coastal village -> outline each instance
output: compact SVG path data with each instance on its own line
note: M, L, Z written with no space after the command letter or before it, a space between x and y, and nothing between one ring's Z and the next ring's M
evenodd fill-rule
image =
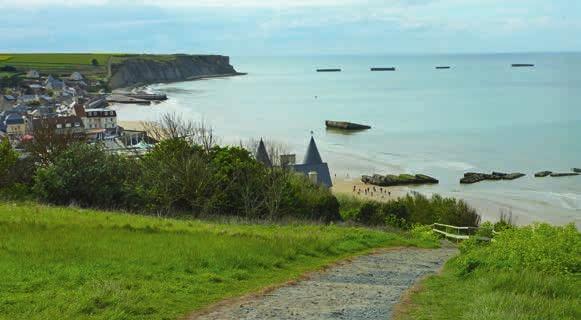
M42 134L49 130L55 134L81 140L82 139L90 143L102 142L107 150L114 152L145 152L149 146L146 133L142 131L126 130L118 125L116 110L109 108L110 103L116 102L148 104L151 99L164 99L164 96L140 94L110 95L99 89L100 83L86 79L81 72L74 72L65 78L57 78L50 74L44 75L35 70L30 70L17 86L6 88L0 98L0 139L6 137L15 149L22 149L23 144L35 139L35 135Z
M112 103L139 104L149 104L153 101L167 100L166 94L132 93L107 93L102 90L96 91L101 87L98 82L88 80L79 72L74 72L65 78L58 78L52 75L44 75L35 70L30 70L18 85L10 88L5 88L0 101L0 139L7 138L15 149L23 151L25 144L34 140L39 135L52 134L89 143L101 143L107 151L131 156L145 154L156 142L149 137L146 131L125 129L118 124L117 112L109 107ZM295 154L281 155L280 166L306 176L314 183L329 188L333 185L328 165L322 159L313 137L310 138L303 163L297 164ZM264 144L261 139L254 157L268 167L274 166Z

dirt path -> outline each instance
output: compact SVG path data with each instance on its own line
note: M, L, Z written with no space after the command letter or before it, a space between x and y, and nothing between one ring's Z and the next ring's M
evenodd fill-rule
M297 319L303 320L320 319L390 319L392 309L406 289L412 286L416 280L427 274L435 272L458 251L454 248L445 248L433 250L413 248L403 248L395 250L387 250L371 255L358 257L350 262L338 265L320 273L315 273L306 280L300 281L295 284L282 287L262 296L244 299L220 306L203 315L192 315L191 319L276 319L280 320Z

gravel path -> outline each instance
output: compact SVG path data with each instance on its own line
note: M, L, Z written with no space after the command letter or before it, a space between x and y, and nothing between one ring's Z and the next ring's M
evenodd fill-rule
M306 280L300 281L293 285L284 286L262 296L248 298L220 306L203 315L193 315L190 319L276 319L280 320L297 319L305 320L318 319L389 319L394 305L398 302L402 294L419 278L427 274L436 272L447 260L457 253L456 248L445 248L432 250L413 248L402 248L382 251L372 255L362 256L351 261L330 268L323 272L314 274Z

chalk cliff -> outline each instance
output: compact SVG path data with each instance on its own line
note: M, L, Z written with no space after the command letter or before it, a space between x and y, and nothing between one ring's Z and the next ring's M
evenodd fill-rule
M142 56L128 57L117 63L111 63L110 70L109 85L111 89L147 84L190 80L198 77L228 75L233 75L238 74L234 68L230 64L229 57L218 55L183 55L156 56Z

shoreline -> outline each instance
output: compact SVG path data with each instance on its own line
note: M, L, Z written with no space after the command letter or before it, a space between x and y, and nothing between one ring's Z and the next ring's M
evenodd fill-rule
M373 195L355 192L353 192L353 185L358 190L362 190L365 188L373 188L373 185L365 184L356 177L335 177L333 180L334 185L331 189L332 193L337 196L351 196L361 200L368 200L380 202L386 202L403 197L413 192L417 192L425 196L430 197L437 194L447 198L452 198L463 201L476 210L481 217L482 222L489 221L493 223L499 221L501 213L512 215L513 222L517 225L526 225L537 222L542 223L549 223L557 225L564 225L569 223L573 223L581 230L581 220L572 215L555 215L547 216L544 212L551 212L551 208L546 205L529 201L520 203L518 201L511 203L507 203L505 199L493 199L485 192L481 192L471 193L459 191L448 191L432 190L424 188L414 188L414 186L402 186L384 187L382 188L392 194L373 193ZM545 210L532 210L530 206L541 208L545 208ZM376 190L380 187L376 186Z
M129 94L136 93L139 89L143 90L150 86L160 84L167 84L183 82L196 81L208 79L225 78L240 76L248 75L248 73L242 72L234 72L236 73L219 74L205 75L195 76L189 77L185 79L173 81L158 81L151 83L141 83L126 87L117 88L111 91L108 95L115 94Z
M429 197L434 194L465 201L481 215L483 221L498 221L501 212L512 212L518 226L534 222L545 222L554 224L563 225L571 222L581 228L581 221L578 194L575 190L557 189L557 181L561 182L559 186L569 184L567 178L560 180L548 180L533 179L530 173L525 178L512 182L484 182L477 184L464 186L457 183L457 179L461 177L461 172L472 170L488 171L479 163L474 161L474 168L464 168L454 163L452 167L443 167L439 169L444 175L452 171L458 172L458 176L452 179L440 178L442 183L437 186L408 186L383 188L392 192L391 197L387 195L371 197L353 194L353 186L363 188L364 184L359 181L360 177L351 175L356 172L402 173L407 171L424 170L425 165L431 165L434 159L430 158L425 160L421 167L414 163L409 164L398 158L400 155L391 156L386 160L381 159L377 160L351 154L345 137L341 142L341 148L337 148L332 145L322 146L321 150L323 158L331 165L334 186L331 191L337 195L355 196L367 200L384 201L403 196L412 192L418 192ZM132 121L121 121L129 128L142 128L140 119L144 119L151 110L145 109L142 115L136 107L129 110L133 113ZM292 144L295 151L302 152L304 145L300 142ZM235 129L224 128L230 135L238 140ZM399 139L408 137L405 133L400 133L391 139ZM180 100L180 106L185 104L184 110L188 110L187 105L187 100ZM338 142L328 138L326 142ZM567 193L571 193L571 199L567 198ZM209 78L219 78L222 76L213 76ZM212 88L221 86L216 83ZM412 155L411 150L406 156ZM158 105L161 111L163 105ZM438 161L436 168L441 165ZM355 141L354 137L347 137ZM164 91L162 85L160 91ZM345 174L349 173L350 177Z

